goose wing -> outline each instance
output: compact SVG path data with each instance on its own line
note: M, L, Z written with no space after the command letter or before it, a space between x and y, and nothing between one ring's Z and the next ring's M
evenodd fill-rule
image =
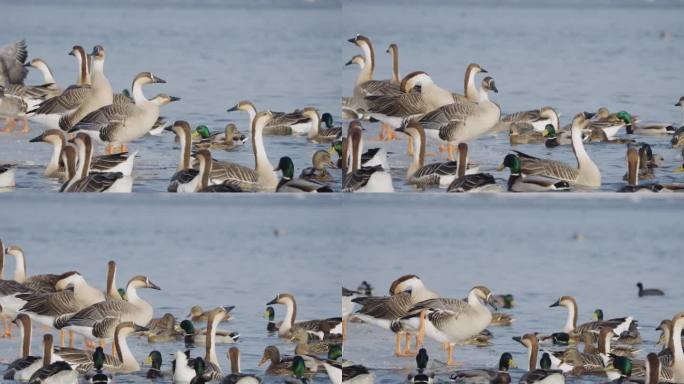
M23 66L26 60L28 55L26 42L23 39L16 42L0 47L0 85L18 84L22 84L28 73L28 69Z
M14 374L18 371L24 370L37 361L42 360L42 357L32 356L27 356L25 357L16 359L7 366L3 379L10 380L14 380Z
M87 98L91 90L91 85L71 85L59 95L48 99L43 102L36 108L28 112L31 112L37 114L65 114L77 108Z
M413 91L408 93L402 93L398 95L391 95L369 96L365 97L367 108L370 112L382 114L387 116L404 117L409 117L425 113L428 108L423 99L422 94L418 91Z
M80 373L86 373L94 368L94 363L92 359L92 352L73 348L63 347L54 347L55 353L66 362L73 367L73 369ZM114 356L105 353L105 359L103 365L105 369L113 369L120 367L122 364L119 359Z
M403 94L398 84L393 83L388 80L369 80L359 85L357 88L364 96L383 95L399 95Z
M358 297L351 300L363 306L356 312L376 318L392 320L403 317L413 304L412 302L410 293L406 292L401 293L396 295L384 297Z
M28 382L30 384L36 384L45 382L49 378L58 374L63 371L71 371L72 367L66 362L62 361L57 361L49 365L42 367L32 374Z
M46 316L55 316L78 312L82 307L76 299L72 290L65 290L54 293L43 293L37 292L17 295L18 298L27 301L19 312L26 312Z
M213 160L210 176L213 183L223 183L228 181L233 185L239 185L241 190L248 191L252 191L256 189L258 185L258 176L254 170L236 163Z
M576 180L578 176L578 169L554 160L542 159L528 155L519 151L513 151L519 156L522 161L522 173L526 175L539 175L565 181L571 181Z
M60 329L66 326L72 326L91 327L107 318L120 318L122 314L128 310L131 304L122 300L106 300L82 309L72 315L58 317L55 321L55 328Z
M342 381L345 382L350 380L358 376L364 375L368 375L369 373L368 369L362 365L352 365L348 366L342 366Z
M491 174L485 173L480 173L476 174L464 175L463 177L455 179L449 186L447 190L449 192L466 192L486 185L493 184L497 184L494 178Z
M13 280L0 280L0 297L3 297L19 293L29 293L34 292L30 288Z
M106 137L110 136L112 127L123 122L134 113L135 108L135 104L129 102L125 103L117 103L108 105L91 112L84 117L71 128L70 131L84 130L99 131L101 132L101 136Z
M83 178L82 178L77 181L69 188L67 192L103 192L110 188L117 180L123 177L123 173L119 172L105 172L103 173L92 173Z
M461 121L471 114L474 113L477 107L477 104L464 99L463 101L450 104L441 107L429 112L422 117L419 122L424 129L439 130L455 121Z
M458 161L447 161L445 162L431 163L420 168L414 173L414 177L419 177L433 175L442 176L453 175L457 174L458 170Z
M346 175L343 181L343 191L348 192L355 191L363 187L367 184L371 177L375 172L379 172L383 171L382 165L377 165L370 167L363 167L354 172L350 173Z
M91 166L91 171L96 172L105 171L114 167L128 160L129 158L129 152L121 152L121 153L105 155L94 157Z

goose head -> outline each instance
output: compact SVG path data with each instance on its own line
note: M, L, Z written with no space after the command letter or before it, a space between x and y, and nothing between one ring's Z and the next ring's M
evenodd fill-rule
M148 84L162 83L166 83L166 81L160 78L149 72L140 72L134 79L132 85L132 89L136 89L136 85L140 86Z
M49 69L45 61L40 58L34 58L29 62L23 65L26 67L30 67L42 71L48 71L49 73Z
M684 108L684 96L682 96L678 101L678 102L673 105L678 106Z
M85 51L83 47L79 45L74 45L70 51L67 54L78 58L82 60L82 59L86 57L86 55Z
M489 305L494 309L497 309L495 304L493 295L490 289L484 286L475 286L470 290L469 297L472 295L483 302Z
M570 296L561 296L558 300L549 306L550 307L563 307L567 308L574 307L576 306L576 302L574 298Z
M398 51L398 47L397 44L393 43L391 43L388 47L386 51L386 53L394 55L396 55Z
M189 138L191 135L191 128L188 122L180 120L175 122L172 126L168 126L164 129L168 131L174 132L179 138L182 137Z
M279 363L280 361L280 353L277 347L272 345L266 347L260 360L257 366L261 366L265 363L270 360L273 363Z
M79 272L75 271L66 272L59 276L57 281L55 284L55 290L60 291L65 290L68 286L72 285L79 281L86 281L83 277Z
M227 110L229 112L235 111L239 111L250 112L256 114L256 108L253 103L249 101L244 100L239 102L234 106L232 107Z
M294 302L294 297L292 294L288 293L279 293L275 298L265 305L284 304Z
M589 122L585 114L583 113L578 113L573 119L571 129L575 130L578 129L585 129Z
M20 246L16 245L10 245L5 248L5 253L18 259L23 259L24 257L24 252L22 248Z
M321 150L317 150L314 154L312 158L312 163L315 169L325 169L326 167L333 168L333 169L337 168L332 159L331 155L329 151Z
M164 93L160 93L153 97L150 101L157 104L157 105L161 106L169 104L169 103L181 100L181 98L173 96L170 96Z
M64 134L62 130L56 129L48 129L41 134L29 140L29 142L46 142L52 144L57 144L61 145L64 141Z
M347 41L356 45L359 47L368 46L372 46L372 45L369 38L363 35L357 34L356 36L347 40Z
M469 64L466 70L466 74L473 75L474 75L481 73L488 73L488 71L481 67L479 64L475 63L470 63L472 64Z
M225 307L219 306L207 312L208 323L215 322L219 322L223 320L227 317L228 313Z
M481 86L482 84L482 89L485 91L492 91L498 94L498 90L496 86L493 78L489 76L488 76L483 79Z
M360 66L363 69L365 65L365 58L361 55L354 55L349 61L345 63L345 66L350 66L348 65L356 64Z
M94 46L92 51L90 55L91 55L92 59L96 61L101 61L105 59L105 52L104 48L100 45L95 45L97 46Z
M416 87L420 89L425 85L434 83L433 81L427 73L423 71L416 71L408 74L403 78L400 84L400 88L404 93L408 93Z
M130 279L126 287L130 287L138 289L141 288L147 288L157 290L161 290L161 288L152 282L150 281L148 277L142 275L138 275Z
M684 312L680 312L673 317L671 321L672 325L673 328L679 326L683 326L684 324Z
M284 156L280 158L278 165L273 171L282 171L282 178L286 180L292 180L294 176L294 165L292 159L288 156Z
M529 349L535 349L538 345L539 342L537 336L534 334L525 334L525 335L521 337L517 336L512 338L514 340L518 342L524 346Z
M398 294L402 292L410 292L416 289L424 288L424 284L421 279L417 276L413 274L407 274L400 277L396 279L391 283L389 291L390 295L394 295Z

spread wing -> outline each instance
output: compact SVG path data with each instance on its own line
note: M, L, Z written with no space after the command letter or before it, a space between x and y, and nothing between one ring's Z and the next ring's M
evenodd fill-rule
M19 84L23 83L24 80L28 73L28 69L23 66L28 56L27 47L25 40L22 40L0 47L0 85Z

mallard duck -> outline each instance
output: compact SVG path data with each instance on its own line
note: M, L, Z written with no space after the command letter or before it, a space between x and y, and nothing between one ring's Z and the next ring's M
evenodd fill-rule
M571 185L593 188L597 188L601 186L601 176L600 171L593 161L589 157L584 147L581 136L582 130L588 123L583 114L578 114L573 120L571 129L572 137L572 145L573 151L577 160L577 167L551 160L537 158L518 151L514 151L522 161L521 168L523 174L527 176L543 176L554 179L567 182Z
M317 109L308 107L303 110L302 114L310 119L311 123L311 127L308 133L308 140L317 143L328 143L336 140L340 138L342 134L342 127L321 127L322 120Z
M511 294L495 294L497 295L493 295L493 299L496 306L500 308L510 309L514 307L515 305L515 300L513 295Z
M518 112L503 116L500 123L495 126L495 131L508 127L509 135L509 140L512 145L521 144L532 144L544 142L544 136L543 132L546 126L551 125L555 131L560 131L559 118L557 112L552 107L543 107L542 109Z
M499 361L498 370L486 369L460 370L451 375L450 378L454 383L469 384L482 384L486 383L497 384L506 384L512 382L508 370L511 368L517 368L511 354L505 351L501 356Z
M161 371L162 359L161 352L154 350L148 356L145 362L145 365L150 365L150 367L146 374L146 378L151 379L158 379L164 377L164 373Z
M221 382L223 384L257 384L261 383L261 379L253 375L247 374L241 372L240 363L240 350L236 347L231 347L228 352L228 358L230 362L231 373L223 378Z
M183 330L184 334L183 338L186 345L197 344L202 345L206 343L207 329L196 329L191 321L187 320L183 320L179 325L182 330ZM222 344L229 344L234 343L238 340L240 336L238 332L229 332L216 330L216 334L214 339L215 343Z
M607 108L601 107L593 118L585 128L590 131L596 128L600 128L605 133L606 137L610 140L614 139L620 129L625 128L629 125L633 124L634 120L634 116L625 111L621 111L611 114Z
M416 374L408 374L408 382L415 384L430 384L434 382L434 372L427 374L425 372L429 359L426 349L421 348L416 356L416 362L417 370Z
M275 312L273 308L274 307L268 306L265 311L264 316L268 321L267 327L267 331L270 333L277 332L278 330L278 324L276 324L275 319Z
M293 192L302 193L332 192L330 186L312 179L294 178L294 165L292 159L288 155L280 158L279 163L275 170L282 172L282 176L276 188L276 192L287 192L291 193Z
M101 347L97 347L93 353L92 357L93 363L93 368L96 372L89 378L89 383L94 384L107 384L112 382L112 376L103 372L103 368L105 360L105 355Z
M542 134L545 139L544 143L547 148L553 148L562 145L568 145L572 144L571 135L569 131L564 131L557 133L553 125L547 124Z
M600 127L594 126L588 130L588 135L583 134L583 140L594 143L599 142L611 144L634 144L635 140L627 138L622 138L610 137L606 134L605 130Z
M294 356L281 355L277 347L272 345L266 347L258 366L261 366L270 360L270 364L266 370L266 374L277 376L287 376L291 374L293 364ZM317 363L312 360L308 361L305 361L305 371L309 373L315 373L317 369Z
M247 139L245 135L241 133L235 124L229 122L225 127L223 132L211 132L206 125L201 125L196 128L192 135L193 145L196 148L206 148L224 150L231 150L240 147L245 143Z
M190 311L186 317L188 319L195 323L206 323L208 319L207 312L202 309L200 305L196 305L191 307ZM236 307L234 306L223 306L226 312L226 316L219 322L227 322L232 320L232 316L230 312Z
M333 176L325 169L328 167L335 169L337 167L332 160L330 151L321 150L317 150L312 157L312 167L308 167L302 170L299 178L309 180L313 180L321 182L327 182L334 181Z
M176 329L176 319L172 314L168 313L161 318L157 319L152 319L148 325L149 330L146 334L149 343L157 343L170 342L178 340L184 336L183 332Z
M308 332L302 328L298 328L293 331L290 341L297 343L294 352L298 355L314 354L315 355L327 354L329 350L330 346L329 342L321 340L317 340L312 343L310 340L310 336Z
M496 170L502 171L506 167L510 169L510 175L508 179L508 191L513 192L540 192L560 190L567 190L570 186L568 182L555 179L543 176L523 176L522 161L520 157L516 154L508 154Z

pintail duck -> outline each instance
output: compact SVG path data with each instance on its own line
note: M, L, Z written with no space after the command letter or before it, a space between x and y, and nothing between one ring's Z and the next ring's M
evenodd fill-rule
M568 311L568 316L563 331L571 335L571 337L578 337L586 332L600 330L600 328L605 327L612 329L616 335L620 337L620 341L624 343L632 343L639 342L640 338L636 323L631 316L620 318L616 318L607 320L599 319L599 313L602 318L602 312L594 312L596 320L582 324L577 327L577 322L578 308L576 300L571 296L562 296L557 301L550 305L550 307L565 307Z
M333 192L329 185L327 185L314 179L294 178L294 165L292 160L289 156L285 156L280 159L278 166L274 170L282 172L282 176L276 188L276 192L304 193Z
M223 384L257 384L261 383L261 379L253 375L247 374L241 372L240 361L240 350L236 347L231 347L228 352L228 358L230 362L231 373L224 377L221 382Z
M504 352L499 359L498 370L488 369L460 370L451 375L450 378L454 383L465 384L487 383L494 384L506 384L511 382L511 378L508 372L509 368L517 368L511 354L507 352Z
M247 139L245 135L240 132L235 124L229 122L225 127L223 132L210 132L206 125L199 125L196 129L200 139L192 145L197 148L231 150L235 149L243 145Z
M302 179L313 180L323 182L329 182L334 180L333 176L328 171L326 168L338 168L332 160L330 151L321 150L317 150L312 157L312 167L308 167L303 169L299 177Z
M304 115L303 111L297 110L291 113L277 112L271 112L272 116L271 120L266 123L263 128L262 134L267 135L278 135L307 134L311 128L311 123L310 118ZM253 103L249 101L244 100L239 102L234 106L226 111L228 112L239 111L243 111L248 113L250 126L252 126L258 112Z
M313 108L305 108L301 113L308 118L309 118L311 126L307 136L310 141L317 143L328 143L340 138L342 134L342 127L321 127L322 119L317 109Z
M570 186L568 182L555 179L544 176L523 176L524 172L522 168L523 161L518 154L508 154L496 170L500 171L508 167L510 170L510 175L508 179L507 187L509 192L540 192L562 190L568 190Z
M56 359L53 352L53 339L51 334L45 334L43 338L43 366L39 369L29 378L28 383L39 383L72 384L78 384L78 375L67 362Z
M78 167L75 174L63 184L60 192L111 192L122 193L131 192L132 188L132 176L126 176L121 172L91 172L92 156L93 151L91 139L89 135L81 132L75 137L74 142L78 149ZM124 160L118 164L122 164L122 170L126 170L126 168L132 168L132 162L137 152L129 156L130 162ZM66 164L66 168L70 168L71 164Z
M267 305L281 304L286 306L286 313L283 321L278 327L278 336L285 338L290 338L295 330L302 329L322 340L341 335L341 317L336 317L318 320L296 321L297 311L297 305L294 296L289 293L279 293L274 299L267 303Z
M522 162L521 167L522 173L527 176L543 176L561 181L566 181L572 186L579 186L593 188L598 188L601 184L601 175L599 169L589 157L584 147L581 136L583 128L587 126L587 121L583 114L578 114L573 121L571 130L572 136L572 147L578 164L576 168L556 161L537 158L518 151L514 151L518 156Z
M348 130L347 143L344 148L343 155L343 170L347 171L344 176L342 186L344 192L394 192L390 173L381 165L365 166L361 166L362 138L362 129L359 121L355 120L350 123Z
M541 360L543 361L541 369L537 369L537 358L539 351L538 340L535 334L527 334L522 337L513 337L513 340L517 341L527 348L528 352L528 359L529 363L528 368L528 372L520 379L520 383L530 384L534 383L555 384L561 384L565 382L565 378L561 369L552 369L551 364L550 356L545 352L546 358Z

